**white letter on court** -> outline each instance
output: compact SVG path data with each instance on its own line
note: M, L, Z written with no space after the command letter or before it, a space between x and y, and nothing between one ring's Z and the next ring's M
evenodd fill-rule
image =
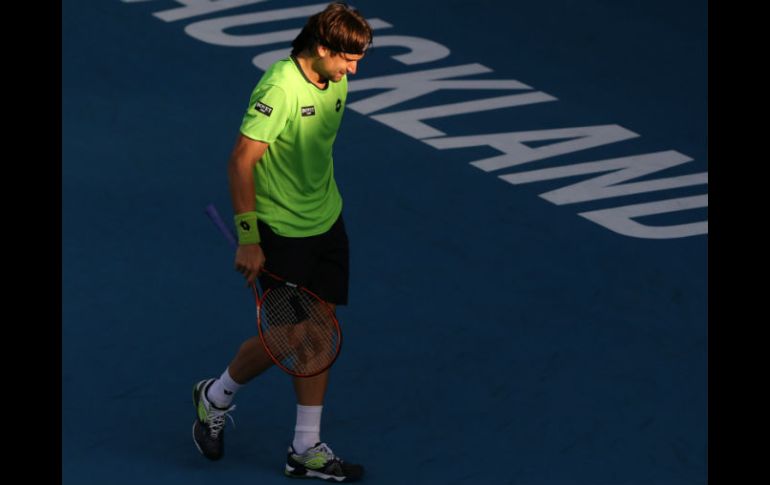
M708 183L708 172L623 184L621 182L640 177L692 161L692 159L676 151L664 151L650 154L646 154L538 170L502 175L500 178L514 185L561 178L585 174L614 171L613 173L587 180L542 194L541 197L557 205L561 205L675 188Z
M536 92L488 98L472 101L436 106L372 116L372 118L412 137L418 139L442 136L446 134L422 122L422 120L446 117L451 116L532 104L556 100L556 98L540 91Z
M162 11L152 14L156 17L168 22L179 20L234 8L251 4L260 3L267 0L221 0L217 1L207 0L175 0L179 3L186 6Z
M298 18L306 18L321 11L327 6L326 2L300 7L272 10L231 16L200 21L185 26L185 32L192 37L207 43L224 46L235 47L263 45L292 40L301 29L291 29L264 34L246 35L235 35L227 34L223 31L228 28Z
M592 126L545 130L438 138L423 140L423 142L439 149L459 148L488 145L504 153L503 155L471 162L471 164L485 171L490 171L514 166L533 161L604 145L632 138L638 137L639 135L618 125L600 125ZM523 142L564 139L568 138L578 138L573 140L556 143L536 148L527 147Z
M615 232L626 236L650 239L671 239L699 235L708 233L708 221L670 226L647 226L632 220L633 218L680 211L697 208L708 207L708 194L626 206L580 213L579 215Z
M324 3L292 8L273 10L232 16L200 21L189 25L185 28L185 32L192 37L210 44L232 47L244 47L265 45L291 41L300 33L302 27L265 33L246 35L233 35L225 33L224 29L297 18L305 18L323 10L328 5ZM375 18L368 21L372 29L388 27L393 26L379 19Z
M449 56L450 50L441 44L424 38L408 36L378 36L374 38L376 48L397 46L409 48L410 53L391 56L394 60L406 65L411 65L430 62L442 59Z
M356 80L349 83L349 91L353 92L374 89L388 89L390 90L349 104L348 108L363 114L368 114L443 89L480 90L484 89L495 90L520 90L533 88L515 80L445 80L447 78L492 72L488 67L476 63L457 66Z

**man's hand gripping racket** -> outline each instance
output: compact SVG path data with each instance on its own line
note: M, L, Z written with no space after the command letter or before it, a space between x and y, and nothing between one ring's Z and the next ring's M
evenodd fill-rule
M322 373L333 364L340 352L342 341L342 334L332 306L306 288L287 281L263 268L262 272L279 283L263 292L258 279L251 286L256 300L257 316L257 326L260 339L268 355L279 368L291 375L299 377L311 377ZM221 218L213 204L206 206L206 213L233 247L238 248L235 236Z

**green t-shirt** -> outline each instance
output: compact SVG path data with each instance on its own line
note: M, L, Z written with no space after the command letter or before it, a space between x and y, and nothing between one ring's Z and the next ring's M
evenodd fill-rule
M347 92L347 76L337 83L329 81L325 89L319 88L307 79L294 59L290 56L273 64L265 73L251 94L249 105L239 131L246 137L268 143L268 148L254 169L257 218L270 226L275 233L290 237L306 237L324 233L333 225L342 210L342 200L334 178L332 148L343 115Z

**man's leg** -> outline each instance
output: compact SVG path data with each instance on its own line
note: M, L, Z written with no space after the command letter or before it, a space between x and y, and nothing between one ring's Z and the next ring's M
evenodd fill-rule
M303 378L295 377L293 379L294 388L298 404L305 406L322 406L328 384L329 376L329 368L325 371L317 376Z
M197 418L193 426L193 439L198 449L203 455L212 460L217 460L222 457L224 449L224 429L228 413L236 407L230 404L238 389L252 379L263 372L273 364L264 349L258 337L252 337L242 344L231 363L219 379L206 379L199 382L193 388L193 403L196 409Z
M298 402L297 407L297 416L294 439L288 455L285 470L286 475L294 477L314 477L326 480L343 481L354 481L360 479L364 472L362 466L342 461L320 438L320 428L324 397L327 389L329 377L329 369L316 376L308 378L294 378L293 383Z
M247 339L240 347L238 352L228 367L229 373L236 382L243 385L266 370L274 364L267 354L258 336Z
M293 377L293 383L298 405L297 410L297 419L293 444L294 450L300 454L320 442L320 425L323 402L329 379L329 369L318 375L311 377ZM331 304L333 312L336 307Z
M316 376L300 378L296 376L293 380L294 388L298 404L305 406L319 406L323 405L323 401L328 384L329 376L329 369ZM330 304L333 313L336 311L336 305Z

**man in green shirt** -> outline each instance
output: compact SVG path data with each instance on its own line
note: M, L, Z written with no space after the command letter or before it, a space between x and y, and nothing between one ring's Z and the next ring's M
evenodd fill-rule
M251 285L258 276L265 287L271 282L259 274L266 262L271 271L293 282L307 287L333 306L347 303L348 283L348 241L341 213L342 201L333 174L332 148L343 114L347 93L347 75L356 73L357 65L372 42L371 27L359 12L343 3L332 3L323 11L311 17L293 43L292 56L278 61L267 70L252 93L228 167L229 182L239 242L234 265ZM343 461L320 438L321 415L329 370L315 377L293 379L298 405L294 438L288 452L285 474L292 477L312 477L337 481L355 481L363 476L363 467ZM193 429L194 441L200 452L211 460L222 457L225 419L234 407L231 402L238 389L272 365L257 336L243 342L233 360L218 379L205 379L194 385L193 398L197 414Z

